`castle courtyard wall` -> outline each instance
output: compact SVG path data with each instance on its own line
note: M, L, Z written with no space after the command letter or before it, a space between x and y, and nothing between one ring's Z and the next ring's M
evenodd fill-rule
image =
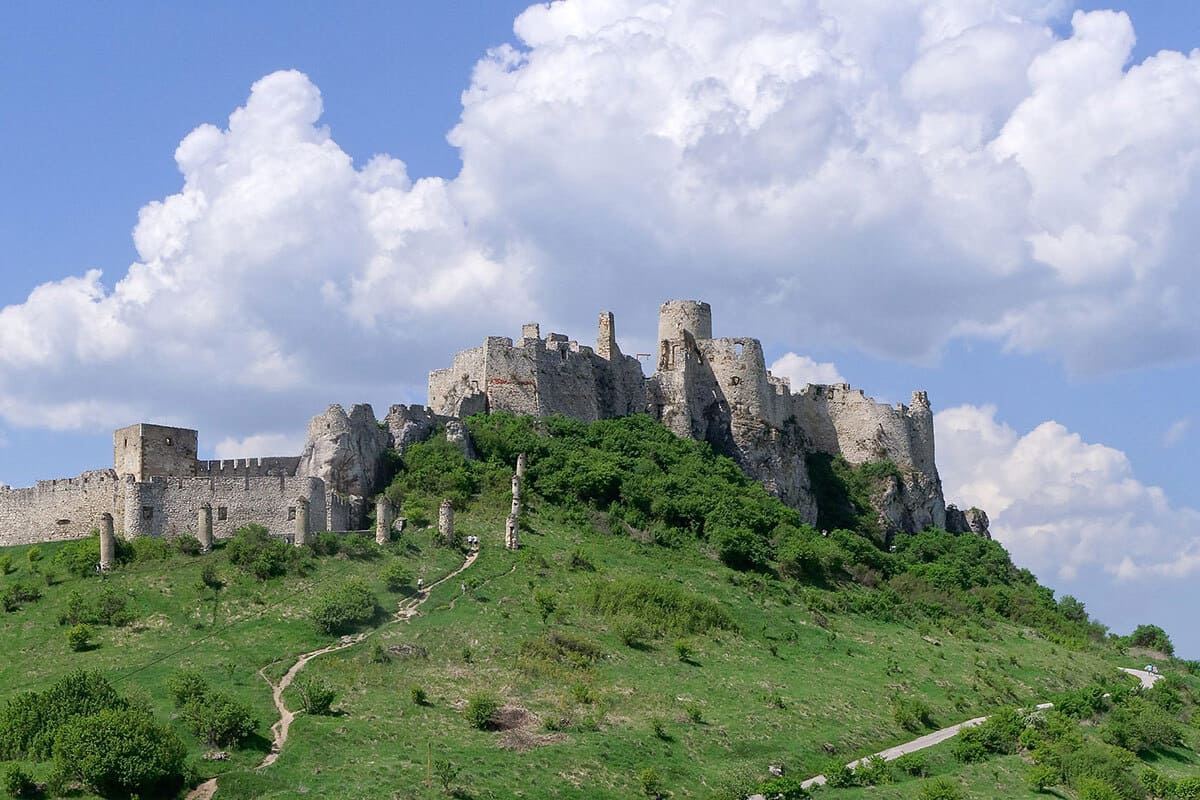
M75 478L39 481L35 487L15 489L0 485L0 546L67 540L86 537L97 527L99 516L104 513L112 514L117 521L124 517L124 485L114 470L87 471Z

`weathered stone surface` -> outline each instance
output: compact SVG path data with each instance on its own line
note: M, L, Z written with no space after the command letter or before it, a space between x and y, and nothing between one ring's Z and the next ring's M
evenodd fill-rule
M468 427L460 420L452 419L445 422L445 434L448 442L457 446L468 460L475 460L477 457Z
M982 509L974 508L970 508L964 514L967 525L971 532L990 540L991 538L989 527L990 522L986 513Z
M444 422L445 418L434 414L430 407L418 405L392 405L385 418L385 422L392 447L402 456L412 444L427 441L436 431L439 420Z
M307 439L298 470L298 474L322 479L331 492L362 497L373 495L379 488L382 455L389 444L388 432L380 428L370 404L355 404L348 415L340 405L333 404L325 412L314 417L308 426Z

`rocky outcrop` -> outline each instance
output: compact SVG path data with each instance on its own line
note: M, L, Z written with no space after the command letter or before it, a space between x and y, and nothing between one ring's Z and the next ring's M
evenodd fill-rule
M972 533L987 539L991 539L988 516L983 510L973 507L964 511L958 509L954 504L946 506L946 520L945 529L952 533Z
M306 443L297 474L322 479L331 492L349 496L366 497L374 494L380 488L382 455L389 445L389 432L380 427L370 404L355 404L348 415L340 405L333 404L323 413L314 417L309 424Z
M392 405L385 419L385 423L390 439L391 447L402 456L412 444L423 442L431 438L436 431L438 423L447 419L436 414L427 406L415 405Z

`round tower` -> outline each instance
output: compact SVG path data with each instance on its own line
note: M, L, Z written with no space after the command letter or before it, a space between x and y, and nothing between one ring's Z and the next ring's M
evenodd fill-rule
M658 341L681 339L685 330L694 338L699 340L712 338L712 317L711 306L706 302L691 300L670 300L660 306L658 333Z

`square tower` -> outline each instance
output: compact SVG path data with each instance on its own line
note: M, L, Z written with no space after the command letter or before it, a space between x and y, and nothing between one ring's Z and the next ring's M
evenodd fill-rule
M192 476L196 474L198 432L194 430L147 424L142 423L114 431L114 469L120 475L133 475L139 481L146 481L153 477L171 477Z

